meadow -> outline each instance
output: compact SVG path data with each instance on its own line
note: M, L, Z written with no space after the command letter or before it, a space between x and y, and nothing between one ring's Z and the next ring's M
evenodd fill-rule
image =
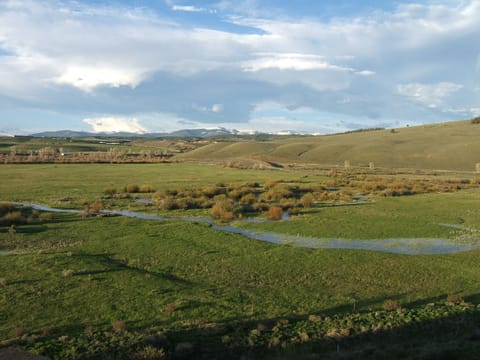
M479 250L439 255L401 255L384 252L332 249L312 249L275 245L215 230L207 222L153 221L92 213L54 213L48 216L25 207L15 206L10 210L26 221L13 225L4 221L0 229L0 346L16 346L54 358L134 358L141 359L170 358L245 358L307 357L316 354L332 358L451 358L455 356L472 359L479 350L480 290ZM333 176L327 171L299 169L261 170L241 169L194 163L171 164L22 164L1 166L0 199L6 201L27 201L63 208L83 209L86 204L100 200L103 208L128 209L149 213L180 216L212 216L210 208L164 210L156 203L149 205L136 202L135 197L162 198L170 190L188 190L188 194L214 186L232 192L255 182L258 198L265 197L267 204L295 210L290 221L241 222L234 218L233 225L295 235L360 239L435 237L455 238L466 231L440 225L449 224L470 229L468 235L476 239L480 216L480 199L476 175L472 173L438 173L427 175L414 172L401 178L409 186L388 185L397 175L356 174L350 173ZM340 197L324 200L330 194L347 194L347 203L359 189L369 203L356 206L330 206L343 201ZM286 188L295 189L298 202L290 207L274 197ZM148 185L156 192L128 194L125 190L129 184ZM398 196L385 190L412 189L421 182L423 187L419 194ZM312 190L320 206L301 206L300 199ZM266 216L261 208L253 216Z

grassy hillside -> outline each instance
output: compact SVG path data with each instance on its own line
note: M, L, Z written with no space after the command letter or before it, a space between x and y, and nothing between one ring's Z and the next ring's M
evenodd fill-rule
M349 160L352 166L367 166L372 161L377 167L398 168L413 168L474 171L476 162L480 162L480 143L478 139L480 135L480 125L472 124L469 120L411 127L392 130L382 130L323 136L300 137L276 140L265 142L223 142L208 145L182 155L185 159L213 159L254 158L287 162L304 162L333 165L343 165L345 160Z

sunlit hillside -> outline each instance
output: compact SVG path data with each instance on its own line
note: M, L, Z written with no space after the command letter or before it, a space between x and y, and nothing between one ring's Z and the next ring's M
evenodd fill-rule
M331 165L343 165L346 160L350 161L352 166L367 166L372 162L376 167L399 168L411 168L457 170L474 170L476 163L480 162L480 124L474 124L469 121L456 121L452 122L395 129L357 132L343 134L302 137L290 137L283 139L261 142L220 142L208 145L182 155L183 159L230 159L253 158L283 162L304 162Z

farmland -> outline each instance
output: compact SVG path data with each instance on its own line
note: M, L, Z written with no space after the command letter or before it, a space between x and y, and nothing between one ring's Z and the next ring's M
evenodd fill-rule
M465 167L447 159L440 169L435 164L412 169L385 166L391 159L375 159L376 167L358 166L351 155L352 168L343 166L344 158L316 164L297 159L281 162L280 156L259 159L243 150L229 160L272 162L282 164L261 169L231 167L216 158L215 151L194 161L194 155L212 146L220 150L225 144L220 142L189 151L190 161L149 164L70 164L50 163L1 165L0 198L2 202L0 242L0 347L16 346L54 358L246 358L307 357L313 354L333 358L425 358L450 357L472 358L478 352L480 249L444 254L403 255L390 252L341 249L314 249L256 241L237 234L217 230L208 222L173 219L180 217L212 217L215 203L232 201L232 218L216 220L238 228L317 238L336 238L350 241L363 240L441 238L478 244L480 197L473 156ZM101 209L126 210L168 217L162 221L103 215ZM80 213L46 213L7 203L11 201L29 202L65 209L78 209ZM269 211L273 206L290 213L290 220L269 220ZM168 197L176 203L171 209L164 206ZM283 140L296 148L295 139ZM396 136L412 130L402 128ZM152 200L138 203L137 198ZM361 195L361 204L353 203ZM367 134L344 134L348 137Z

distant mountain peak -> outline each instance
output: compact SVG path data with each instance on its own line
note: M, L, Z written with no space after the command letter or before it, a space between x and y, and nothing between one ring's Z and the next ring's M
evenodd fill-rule
M281 135L303 135L304 133L292 130L284 130L276 132L261 132L254 130L246 130L228 129L224 127L213 127L209 128L189 129L182 129L170 132L152 133L113 132L98 132L76 131L70 130L48 131L32 134L29 136L38 137L65 138L76 137L181 137L204 138L219 136L238 135L254 135L258 134Z

